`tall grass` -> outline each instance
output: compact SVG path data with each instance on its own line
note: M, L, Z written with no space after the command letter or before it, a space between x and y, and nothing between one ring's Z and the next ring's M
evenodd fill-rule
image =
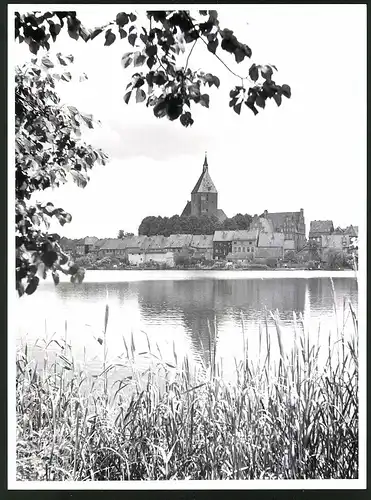
M26 347L17 358L17 479L22 480L72 480L79 481L102 480L233 479L297 479L358 478L358 326L356 314L350 304L353 328L350 340L345 341L341 327L324 342L322 331L309 331L303 317L294 315L294 343L289 349L285 348L282 328L278 313L271 313L276 333L275 339L268 334L268 316L265 331L259 330L259 356L254 359L249 352L248 337L241 317L244 350L242 360L236 363L236 381L232 383L225 380L221 361L216 356L216 327L209 324L209 361L202 366L193 364L189 358L179 356L174 345L174 360L163 360L159 348L155 349L147 336L148 351L138 354L132 334L129 345L124 341L126 352L125 367L131 370L128 375L117 380L109 387L108 375L116 366L107 364L106 347L102 372L98 377L91 377L76 364L67 342L67 334L56 360L50 362L46 356L42 372L38 370ZM139 354L153 360L144 374L138 370L136 362ZM279 356L273 356L271 346L276 340L279 347ZM109 313L107 305L104 326L104 347Z

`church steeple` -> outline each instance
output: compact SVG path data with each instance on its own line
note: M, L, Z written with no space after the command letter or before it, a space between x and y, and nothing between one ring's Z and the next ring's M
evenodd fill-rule
M206 150L205 153L205 157L203 167L203 172L208 169L207 154Z

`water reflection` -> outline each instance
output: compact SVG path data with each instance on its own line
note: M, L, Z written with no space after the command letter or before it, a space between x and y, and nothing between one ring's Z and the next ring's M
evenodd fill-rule
M139 271L137 282L133 279L127 282L85 282L79 285L62 283L56 288L50 284L43 285L36 294L19 301L17 307L17 340L24 339L27 332L30 340L55 333L63 337L65 321L68 325L68 333L79 357L88 350L91 361L102 359L102 347L96 339L102 335L105 304L108 296L110 312L107 340L109 352L113 359L124 352L122 337L129 339L133 333L138 351L148 349L144 330L153 346L157 344L165 356L172 356L174 343L179 353L188 353L208 365L215 338L218 348L218 355L228 362L242 356L242 323L252 353L258 352L259 332L260 324L265 329L266 311L277 309L285 326L284 335L286 343L292 341L293 310L297 315L303 314L313 322L315 333L319 319L326 328L335 328L333 305L333 297L330 280L326 278L303 279L297 278L249 279L203 279L201 274L189 279L144 280ZM334 278L337 311L342 313L344 301L351 300L355 309L357 305L357 280L350 278ZM276 337L274 323L268 318L268 332L274 342Z

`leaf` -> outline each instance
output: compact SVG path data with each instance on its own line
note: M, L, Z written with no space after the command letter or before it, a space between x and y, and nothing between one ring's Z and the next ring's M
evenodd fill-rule
M147 60L147 65L149 68L150 70L153 67L156 61L155 57L149 57Z
M61 75L61 79L62 79L68 82L71 81L72 76L71 73L67 72Z
M130 12L129 17L131 22L136 22L134 21L138 18L137 17L135 14L131 13Z
M106 31L105 37L105 41L104 45L107 46L109 46L113 44L116 39L116 36L110 29Z
M220 81L218 77L216 76L214 76L214 84L218 89L220 85Z
M122 39L127 37L127 33L124 29L120 28L119 29L120 38Z
M278 107L279 105L280 107L282 100L281 94L277 93L273 96L273 98L275 101Z
M136 52L134 55L134 65L135 67L142 66L144 63L146 59L146 56L140 53L141 52Z
M138 103L142 102L146 99L146 95L144 91L142 89L138 88L137 87L136 96L136 102Z
M290 98L291 96L291 89L289 85L285 84L283 84L281 88L282 89L282 93L285 97Z
M124 101L127 105L129 101L131 96L131 91L127 92L124 96Z
M129 22L129 18L127 14L125 12L121 12L116 15L116 24L121 27L125 26Z
M215 41L210 41L207 45L208 50L214 54L215 54L217 48L219 43L218 39L213 40Z
M44 56L41 61L43 65L47 68L53 68L54 66L54 65L50 60L48 57Z
M256 100L256 105L264 109L265 107L265 100L261 95L257 95Z
M131 33L128 37L129 44L130 43L133 47L135 44L135 40L136 42L137 35L133 33Z
M132 55L134 54L131 52L124 54L121 60L121 62L124 68L126 68L130 65L133 60Z
M239 63L243 61L245 56L245 53L239 48L237 48L234 53L236 62Z
M273 74L273 72L272 68L268 66L265 66L261 68L261 73L263 77L264 78L269 82L271 82L271 78Z
M158 118L161 118L165 116L166 114L166 104L164 100L160 100L154 107L153 111L155 116Z
M205 107L208 108L209 108L209 95L207 94L202 94L200 98L200 104Z
M239 115L240 115L242 103L240 101L240 103L235 105L233 108L234 111Z
M60 53L58 53L57 56L59 63L64 66L67 66L67 64L64 59Z
M96 28L91 34L90 36L90 40L92 40L101 33L102 33L103 29L101 28Z
M33 294L37 288L37 287L39 283L39 278L36 276L34 276L29 282L29 283L25 291L26 294L29 295Z
M254 64L250 67L249 71L249 75L251 79L255 82L258 80L259 76L259 67Z

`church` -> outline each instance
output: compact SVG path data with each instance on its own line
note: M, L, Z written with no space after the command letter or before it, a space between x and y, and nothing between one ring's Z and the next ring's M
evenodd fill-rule
M203 215L210 216L214 215L222 223L227 217L222 209L218 209L218 193L210 175L208 168L207 154L206 152L202 172L196 184L191 193L191 201L188 201L181 215L182 216L196 216L198 217Z

